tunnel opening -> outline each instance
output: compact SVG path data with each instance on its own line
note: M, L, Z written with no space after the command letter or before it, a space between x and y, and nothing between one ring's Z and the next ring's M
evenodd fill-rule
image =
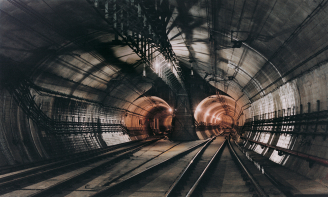
M233 118L231 116L223 114L218 115L211 118L213 118L212 122L214 122L211 124L220 125L221 125L221 127L230 129L233 128L234 122Z
M166 135L170 133L171 131L172 114L171 113L172 109L161 106L158 106L160 107L156 107L152 108L146 116L145 119L145 130L147 130L150 134L151 135Z
M203 139L212 135L216 133L220 133L229 132L236 133L236 127L243 123L243 118L239 116L241 109L240 107L231 97L223 95L214 95L207 97L200 102L196 107L194 115L195 121L198 126L196 128L196 132L200 139Z
M129 108L129 112L130 111L141 114L138 116L132 114L125 116L125 123L131 135L135 135L138 131L146 132L150 136L160 136L169 134L171 131L172 117L173 109L169 106L167 102L160 98L155 96L146 96L138 98Z

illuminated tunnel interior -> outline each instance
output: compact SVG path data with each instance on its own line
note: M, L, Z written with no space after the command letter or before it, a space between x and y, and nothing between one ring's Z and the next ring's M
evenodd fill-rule
M232 128L235 123L236 121L237 123L238 116L242 113L241 108L237 105L236 105L234 100L230 97L217 95L213 95L206 98L202 101L199 104L196 109L194 114L195 120L201 123L206 124L221 125L227 127ZM238 120L243 121L243 118Z
M167 134L171 132L172 119L173 111L171 107L162 99L158 97L152 96L151 97L145 96L146 97L141 97L134 101L128 109L128 111L142 115L138 117L131 115L127 114L124 120L126 127L128 127L130 131L136 130L137 131L147 131L151 135Z
M327 145L328 127L328 26L327 22L328 1L324 0L252 0L248 1L214 0L123 0L49 0L45 1L17 0L2 0L0 7L0 168L25 164L51 158L88 151L133 141L145 140L151 137L161 137L177 142L189 142L208 139L222 133L228 133L242 147L328 187L328 169L325 163L328 159Z

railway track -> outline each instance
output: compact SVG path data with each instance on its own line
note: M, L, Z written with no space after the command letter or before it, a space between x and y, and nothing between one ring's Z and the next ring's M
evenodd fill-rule
M99 165L98 168L108 164L112 162L118 162L119 160L127 157L133 153L139 150L143 147L152 144L159 139L155 139L142 142L128 143L124 145L107 147L108 148L101 149L94 151L72 155L68 158L62 158L54 159L50 161L46 162L42 162L40 165L25 169L0 175L0 194L5 194L12 191L17 190L26 186L49 179L52 177L82 168L91 164Z
M64 162L66 163L70 161L68 160L75 160L80 158L98 155L115 149L134 144L139 143L142 141L140 140L135 140L137 141L132 141L120 144L109 146L110 147L96 149L82 152L78 153L63 155L64 156L59 156L48 159L38 161L24 164L17 165L6 167L0 168L0 178L2 175L9 174L17 174L22 172L25 170L29 170L35 167L39 168L40 167L44 165L44 166L48 164L53 164L57 162ZM1 178L0 179L1 182Z
M154 155L143 161L135 162L135 166L104 183L99 187L88 188L88 183L111 170L113 165L119 166L123 160L129 161L130 156L153 143L155 140L131 144L108 151L93 157L85 158L79 161L59 165L49 164L39 166L40 172L35 173L35 169L31 170L31 174L24 172L20 178L16 172L16 178L12 180L1 182L0 176L0 184L9 188L2 190L3 196L15 196L19 193L8 193L8 192L32 183L27 183L26 180L31 180L31 177L40 183L40 190L24 188L24 195L19 195L32 197L43 196L81 196L79 195L96 197L101 196L150 196L154 197L159 196L171 197L186 196L255 196L269 196L268 192L262 187L243 163L234 149L227 135L223 136L217 136L207 140L196 143L187 147L179 143L172 144L162 152ZM41 184L42 180L46 180L60 174L67 176L55 184L45 187ZM8 183L16 185L16 187L9 186ZM280 194L276 196L285 196Z
M235 196L268 196L250 173L242 163L233 149L229 141L223 136L219 136L213 138L203 145L185 152L144 171L121 182L103 189L93 195L93 197L106 196L163 196L167 197L188 196L220 196L228 194Z

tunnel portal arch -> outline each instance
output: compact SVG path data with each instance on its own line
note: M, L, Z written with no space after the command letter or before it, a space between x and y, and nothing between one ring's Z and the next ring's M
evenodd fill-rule
M212 95L202 100L197 106L194 115L194 117L197 123L199 123L209 125L214 125L221 124L230 125L231 127L236 124L242 116L239 116L241 112L241 107L236 103L234 99L230 97L221 95Z
M135 114L140 114L143 116L138 116L131 114L127 115L124 119L126 126L132 130L147 130L150 135L159 134L163 134L171 132L172 116L173 111L169 104L161 98L154 96L145 96L139 98L132 103L134 104L129 106L128 110L137 113Z

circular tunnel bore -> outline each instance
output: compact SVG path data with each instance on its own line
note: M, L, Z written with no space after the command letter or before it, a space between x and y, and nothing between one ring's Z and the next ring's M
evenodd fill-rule
M241 112L241 107L237 104L233 98L226 96L220 95L212 95L202 100L198 105L195 110L194 117L198 126L196 128L196 132L199 138L203 139L224 131L229 131L235 127L233 126L241 124L244 121L242 116L240 116Z
M232 128L234 124L234 122L233 118L227 115L223 114L219 115L216 119L215 117L214 124L220 125L224 128Z
M129 111L134 112L137 114L141 114L143 116L137 116L133 114L129 114L125 117L125 121L126 125L130 132L137 134L140 131L147 131L148 135L160 135L167 134L171 132L172 115L172 108L162 99L158 97L153 96L149 97L142 97L133 102L133 105L129 106Z

